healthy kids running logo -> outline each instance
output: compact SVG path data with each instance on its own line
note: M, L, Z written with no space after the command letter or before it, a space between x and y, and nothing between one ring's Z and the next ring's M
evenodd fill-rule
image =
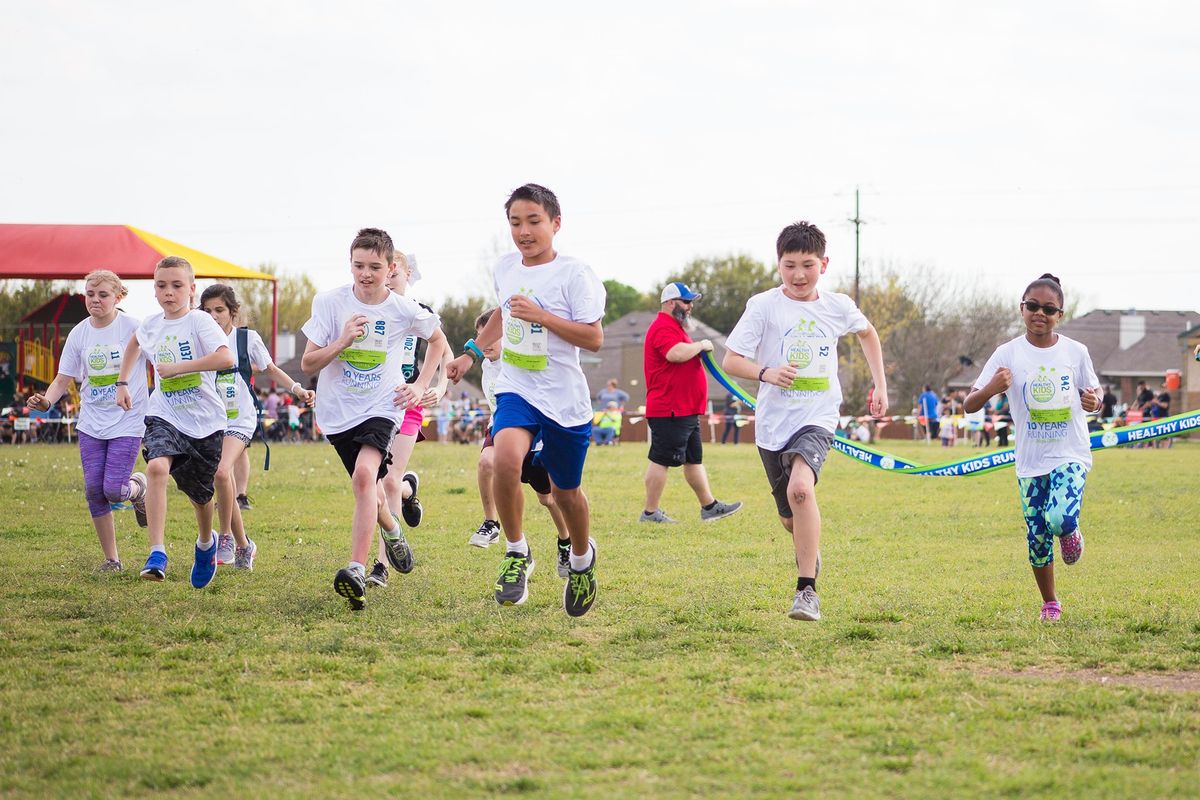
M1030 384L1030 393L1034 400L1041 403L1046 403L1053 399L1055 392L1055 386L1052 379L1055 372L1055 368L1050 368L1048 376L1046 367L1040 367L1038 375L1034 377Z
M504 334L507 341L513 345L519 345L524 339L526 335L526 323L520 319L510 316L505 320ZM544 304L536 297L533 290L528 288L520 288L513 294L524 296L532 300L544 309ZM528 323L529 333L537 333L542 330L542 326L535 323ZM505 309L510 308L510 302L505 300Z
M97 346L89 353L88 360L88 365L90 370L95 371L99 371L105 369L108 365L108 355L105 348Z
M788 389L783 390L793 399L815 399L830 388L830 378L829 367L832 344L831 340L815 319L801 319L784 334L781 344L782 354L785 361L797 370L798 374Z

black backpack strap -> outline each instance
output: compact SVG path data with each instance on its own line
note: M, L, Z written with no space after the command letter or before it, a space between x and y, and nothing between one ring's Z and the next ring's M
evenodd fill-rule
M264 471L268 471L270 462L270 451L262 424L263 407L252 383L252 368L248 351L248 327L238 327L237 332L237 364L235 369L241 376L247 388L256 410L256 424L255 429L265 450L264 461Z

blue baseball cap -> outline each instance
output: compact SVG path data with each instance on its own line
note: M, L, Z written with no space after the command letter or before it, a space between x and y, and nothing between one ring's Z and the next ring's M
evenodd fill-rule
M673 282L666 285L662 291L660 301L664 303L670 300L677 299L688 302L696 300L702 297L702 293L692 291L687 285L681 282Z

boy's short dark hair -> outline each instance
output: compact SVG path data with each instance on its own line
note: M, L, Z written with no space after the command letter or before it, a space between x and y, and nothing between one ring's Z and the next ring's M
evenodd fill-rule
M479 329L485 326L488 322L493 314L497 309L493 307L479 314L475 320L475 328Z
M363 249L376 253L389 265L394 261L395 251L393 241L387 232L376 228L364 228L359 230L350 247L351 254L355 249Z
M814 225L806 221L800 221L784 227L777 240L777 258L782 258L785 253L806 253L813 254L819 257L825 257L826 239L822 231Z
M515 201L522 200L533 202L541 206L549 217L553 219L561 216L560 206L556 196L551 190L538 184L528 183L514 190L505 204L505 210L507 215Z

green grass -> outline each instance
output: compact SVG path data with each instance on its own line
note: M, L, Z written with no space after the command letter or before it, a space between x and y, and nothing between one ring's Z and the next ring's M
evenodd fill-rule
M0 666L0 796L12 797L272 795L461 797L928 796L1105 797L1191 795L1200 783L1200 692L1136 685L1141 676L1195 676L1200 669L1200 617L1197 588L1199 445L1098 453L1083 505L1087 552L1078 566L1058 569L1063 623L1039 625L1013 472L951 479L894 477L831 455L818 490L824 521L821 623L786 619L794 584L790 539L778 524L753 447L707 447L706 458L717 496L748 503L736 517L704 526L680 474L672 477L663 506L684 523L670 528L638 525L645 446L631 444L591 452L586 479L600 555L601 595L590 615L574 621L561 611L561 583L553 573L550 520L529 495L527 531L541 561L524 607L500 609L490 595L501 552L465 546L480 517L473 487L475 448L427 444L416 449L427 521L412 534L419 566L370 596L367 611L353 615L329 584L348 556L349 486L331 447L279 446L270 473L253 472L248 522L262 552L253 575L221 571L211 587L198 593L186 582L195 527L183 496L171 490L168 582L154 585L135 578L148 547L128 512L117 514L124 576L93 576L101 557L86 512L77 452L68 446L0 449ZM927 463L943 457L941 449L890 441L886 448ZM1097 674L1126 676L1135 685L1102 683Z

